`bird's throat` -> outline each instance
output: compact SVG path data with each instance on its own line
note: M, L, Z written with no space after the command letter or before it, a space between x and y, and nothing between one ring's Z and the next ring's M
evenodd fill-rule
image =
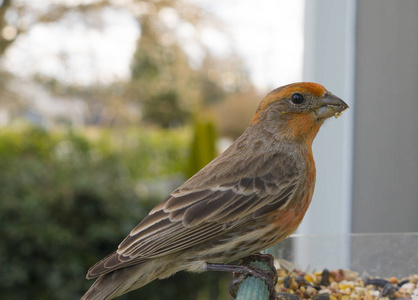
M297 141L305 144L306 146L311 147L314 139L318 133L319 129L323 123L323 121L318 122L313 114L309 113L305 114L294 114L286 120L286 125L279 128L280 135L286 140Z

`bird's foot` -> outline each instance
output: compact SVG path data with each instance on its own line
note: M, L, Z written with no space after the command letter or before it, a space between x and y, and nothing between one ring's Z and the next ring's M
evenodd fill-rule
M216 271L228 271L233 272L234 279L232 281L229 287L230 292L233 297L236 298L240 284L249 276L259 278L265 282L269 290L270 294L270 300L276 299L276 295L274 287L278 279L277 272L274 266L274 257L268 254L264 254L256 253L242 259L241 265L233 265L223 264L207 263L207 270ZM266 270L261 269L248 265L251 261L262 261L267 263L270 269Z
M274 265L274 257L270 254L255 253L243 258L241 264L243 265L247 265L252 261L259 261L267 263L271 270L275 273L276 281L277 283L277 271Z
M272 255L266 254L257 253L246 257L242 259L242 263L238 266L241 268L233 273L234 278L230 284L229 288L231 295L235 298L237 294L240 285L248 276L252 276L260 279L264 281L268 288L270 293L270 300L276 299L276 294L274 288L278 280L277 271L274 265L274 259ZM249 267L249 263L253 261L259 261L266 262L270 268L269 270L264 270L250 266Z

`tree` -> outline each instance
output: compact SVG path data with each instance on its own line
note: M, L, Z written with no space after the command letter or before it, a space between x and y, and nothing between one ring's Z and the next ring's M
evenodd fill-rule
M200 101L200 96L198 92L198 79L197 72L190 67L188 58L181 47L175 43L171 45L163 45L148 18L145 18L142 23L141 32L141 37L138 42L137 50L132 61L132 79L130 85L133 91L132 93L139 103L142 109L145 121L146 121L166 127L183 124L187 121L195 107Z
M132 61L132 78L129 84L130 94L133 98L134 102L139 103L145 121L165 127L172 125L180 125L186 123L196 111L202 110L205 106L220 102L227 96L252 87L242 61L236 54L222 58L211 56L209 49L203 48L203 56L197 66L192 66L191 60L181 44L181 40L170 39L166 40L166 32L172 30L171 35L175 36L175 29L166 28L160 32L155 29L156 25L152 18L148 16L143 18L141 22L141 34L137 44L137 48Z
M100 17L100 13L105 9L123 10L134 16L141 28L144 22L150 22L155 33L160 34L166 32L168 28L164 25L160 14L164 9L174 11L179 19L195 26L201 26L213 19L207 14L197 5L185 0L132 0L128 1L108 0L96 0L86 1L81 3L76 1L58 1L46 0L40 5L29 0L0 0L0 57L2 57L7 49L12 46L15 41L29 32L32 28L38 24L58 23L67 17L77 15L79 21L83 21L90 27L94 26L99 29L102 23Z
M7 49L20 37L28 33L33 26L40 23L51 23L60 21L69 13L77 13L86 14L101 8L109 6L111 1L102 0L100 1L92 1L87 4L73 4L69 1L45 3L48 5L38 5L39 3L34 4L29 1L21 0L1 0L0 5L0 57L2 57Z
M132 62L133 83L119 82L111 85L95 84L93 88L80 86L65 87L53 78L38 77L37 81L44 84L58 96L69 95L82 96L87 102L94 123L112 126L132 123L132 116L126 117L127 111L142 111L144 121L158 124L164 127L185 123L201 101L201 78L197 69L190 66L190 58L180 40L176 38L180 26L189 26L197 31L206 26L216 26L216 21L199 6L189 1L183 0L133 0L129 1L105 0L94 0L86 2L62 1L46 1L41 5L35 5L29 0L3 0L0 5L0 58L20 38L30 33L31 29L40 24L58 24L71 27L74 21L83 22L87 28L101 29L103 24L103 13L108 9L127 12L136 20L141 31L141 37L138 41L138 50ZM206 51L197 34L193 39L205 51ZM167 16L177 20L175 25L170 23ZM59 56L64 60L70 54L63 53ZM1 102L5 103L10 97L2 97ZM1 77L6 81L11 78Z

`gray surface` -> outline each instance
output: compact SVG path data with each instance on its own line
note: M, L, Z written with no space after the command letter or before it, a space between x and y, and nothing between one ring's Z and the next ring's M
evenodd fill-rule
M352 228L353 232L405 232L418 231L418 17L418 1L408 0L397 1L389 0L358 1L356 56L356 89L353 194L353 213Z

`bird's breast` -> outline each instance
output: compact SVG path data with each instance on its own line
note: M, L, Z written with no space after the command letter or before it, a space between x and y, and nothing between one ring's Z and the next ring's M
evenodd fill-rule
M292 198L290 203L284 207L279 209L272 214L274 221L275 227L279 230L284 232L284 237L288 237L290 235L296 230L303 219L310 204L313 196L316 178L316 171L312 153L310 152L307 156L306 172L305 176L302 175Z

